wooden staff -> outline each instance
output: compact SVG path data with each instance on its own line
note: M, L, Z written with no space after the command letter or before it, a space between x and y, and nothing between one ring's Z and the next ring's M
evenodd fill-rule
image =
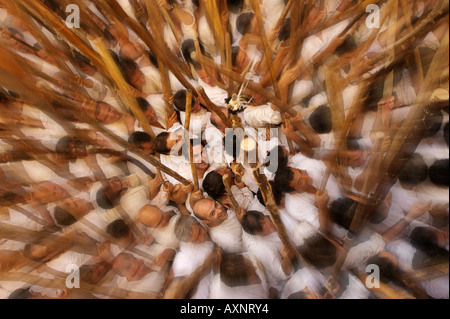
M107 7L111 8L111 12L120 20L121 20L131 28L144 42L155 55L161 59L170 70L177 78L187 89L191 89L194 95L197 94L193 86L186 80L176 64L172 62L178 60L166 47L160 48L157 46L155 41L151 35L138 23L130 18L124 11L120 5L118 4L116 0L99 0L97 1Z
M221 83L220 82L216 77L212 75L208 67L205 67L202 63L203 59L202 58L198 58L196 57L203 56L201 50L198 39L195 39L194 42L195 48L196 60L202 65L202 69L206 72L209 77L215 84L217 86L224 90L227 90L228 88L225 84Z
M126 290L118 287L117 286L113 287L94 285L81 280L80 283L80 288L75 289L85 292L104 295L112 298L125 299L159 299L161 296L149 293L144 293ZM56 278L52 279L47 279L42 277L36 276L21 272L10 272L6 273L0 273L0 280L3 281L24 282L29 284L47 288L62 289L67 289L66 283L66 279L60 279Z
M360 224L367 216L365 212L367 207L359 202L355 212L355 213L343 244L343 250L341 251L334 267L333 276L329 283L329 288L332 293L338 292L337 291L340 271L347 257L349 251L357 234L360 229ZM367 168L368 173L365 177L364 184L361 193L361 197L366 200L369 196L369 192L373 185L372 175L376 162L380 160L381 150L382 143L384 136L378 136L375 142L374 149Z
M196 89L198 93L201 97L205 103L208 110L217 114L224 124L226 126L230 128L232 127L232 123L230 121L223 113L218 106L215 105L209 98L206 94L203 88L204 87L198 86Z
M205 16L214 36L215 42L220 54L222 63L226 63L225 48L225 30L222 29L222 25L221 21L216 4L216 0L200 0L202 8L204 8Z
M136 100L132 95L129 89L128 84L123 77L123 76L117 65L111 56L102 39L101 38L97 38L92 41L96 47L98 51L102 57L109 72L111 77L120 89L122 97L126 100L127 104L137 119L139 123L146 133L150 135L154 141L156 137L149 123L139 106ZM128 110L124 110L124 112L128 113Z
M149 6L151 6L155 13L159 10L162 14L164 18L164 19L168 24L177 42L177 43L181 43L181 37L179 32L177 29L173 20L167 11L164 7L159 7L154 1L150 0L145 0L146 4Z
M219 254L217 247L206 259L196 270L189 275L181 279L176 279L171 282L167 288L164 294L164 299L184 299L188 298L188 293L196 286L197 286L201 279L210 273L212 268L218 264L219 260L218 254Z
M332 153L330 157L330 165L328 165L319 188L320 191L324 191L328 180L331 173L331 165L339 155L342 145L346 139L347 133L354 119L356 114L363 104L367 98L366 94L369 88L369 83L367 80L360 83L358 89L357 93L343 125L342 129L336 142Z
M439 49L433 59L426 76L424 82L410 111L407 117L393 139L392 143L381 165L381 171L380 175L382 179L374 193L374 197L379 201L382 201L388 193L390 188L395 182L403 166L408 159L406 155L414 152L421 138L424 131L423 118L430 104L430 98L434 90L435 85L439 83L440 75L438 71L448 66L449 57L448 59L449 32L447 31Z
M32 80L31 79L30 75L23 71L27 65L18 65L11 53L5 50L0 45L0 52L2 53L3 61L8 61L8 63L1 64L0 81L4 87L11 88L25 98L44 111L54 114L54 112L49 111L48 105L42 102L49 98L49 96L45 96L43 91L39 91L25 80L24 79ZM118 144L128 150L138 155L162 171L178 180L183 184L187 186L190 182L169 168L162 164L158 159L146 154L136 146L124 140L113 133L108 129L98 123L82 112L78 114L83 120L85 122L89 124ZM8 76L13 73L13 76ZM22 81L17 80L22 78ZM71 106L66 103L69 107Z
M227 68L231 70L232 68L232 56L231 39L230 34L231 33L227 32L225 37L226 49L226 64ZM233 93L235 88L234 81L230 78L228 78L228 87L227 89L228 97L231 97L232 93Z
M217 70L219 72L239 83L241 85L247 85L248 89L262 96L278 107L281 113L286 112L295 117L296 113L291 107L291 106L284 102L279 99L271 93L269 92L260 85L252 81L248 81L239 74L231 70L229 70L220 65L218 65L213 61L203 56L202 59L202 63Z
M239 208L240 208L232 192L228 175L226 174L225 173L222 177L223 183L225 187L226 191L232 202L233 207L236 212L238 212Z
M194 190L198 190L199 186L197 171L195 165L194 161L193 148L193 144L190 138L190 124L192 105L192 91L188 90L187 90L186 94L185 117L185 140L189 148L189 155L190 165L194 183Z

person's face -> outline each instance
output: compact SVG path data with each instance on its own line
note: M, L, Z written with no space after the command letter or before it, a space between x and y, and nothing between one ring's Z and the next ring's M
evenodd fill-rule
M152 141L148 141L150 142L147 142L140 144L140 149L144 151L145 153L149 155L153 155L155 152L155 146L153 142Z
M33 258L37 259L41 259L44 262L49 260L54 257L57 250L53 248L50 248L46 246L37 245L35 244L31 244L30 247L30 254Z
M201 144L199 144L193 146L193 158L195 165L196 168L202 170L206 170L209 166L208 162L208 158L206 152L203 152L204 148Z
M143 72L137 68L136 68L131 77L131 84L140 89L146 85L146 80L145 76Z
M144 115L149 123L149 124L153 125L154 124L158 124L158 119L155 110L151 107L149 106L144 113Z
M172 149L177 143L181 141L183 137L181 135L179 136L173 133L170 133L169 138L168 136L166 144L167 148L167 149L172 150Z
M440 230L436 232L436 245L440 247L445 249L449 244L449 233L444 231L440 231Z
M359 167L363 165L365 160L364 159L362 150L348 150L347 153L348 166L355 167Z
M205 228L200 225L194 225L193 228L192 232L192 236L189 241L191 243L197 244L205 242L209 240L209 235L206 230Z
M198 215L203 218L205 223L211 226L220 224L228 218L228 214L223 205L216 201L210 200L202 202L201 206L198 210Z
M92 204L87 201L84 199L76 197L72 197L64 199L64 203L70 211L72 211L76 212L82 216L83 216L89 213L93 208Z
M250 62L250 58L249 57L245 52L242 51L237 55L236 60L236 71L240 73L241 71L245 69Z
M275 230L275 228L272 221L271 220L269 216L264 216L262 223L262 235L268 235L274 232Z
M122 115L111 106L107 104L103 103L98 103L97 107L96 118L100 123L104 124L108 124L113 123L119 120L122 116Z
M125 185L124 181L119 178L120 177L114 176L108 180L110 186L113 193L114 194L119 194L124 193L127 189L127 185Z
M296 169L291 168L294 174L293 178L289 184L289 186L295 189L295 191L301 192L305 192L306 191L308 187L312 185L312 180L311 178L306 171L302 170Z
M89 75L94 75L97 71L96 67L86 63L81 63L80 65L80 69L84 74Z
M92 277L92 281L96 283L98 283L105 275L108 272L109 268L104 262L100 262L90 266L91 269L93 273Z
M200 102L198 98L193 97L193 101L191 107L191 113L197 113L201 111L201 107Z
M65 189L58 185L54 183L50 182L42 182L37 185L34 189L34 198L39 201L47 203L56 201L64 199L70 197L70 195Z
M120 258L114 264L115 269L117 270L120 276L125 277L130 281L137 280L142 277L145 271L145 266L142 260L136 258L130 254L121 254L116 258Z

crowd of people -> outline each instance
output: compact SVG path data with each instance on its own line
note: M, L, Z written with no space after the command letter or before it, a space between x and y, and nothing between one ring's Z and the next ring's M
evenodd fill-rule
M58 298L321 299L449 299L448 256L449 173L448 60L448 1L414 0L357 1L341 0L298 1L294 0L154 0L72 1L42 0L32 2L0 1L0 299ZM70 2L80 7L80 27L68 28L66 6ZM379 11L365 10L369 4L375 4ZM375 13L380 25L371 26Z

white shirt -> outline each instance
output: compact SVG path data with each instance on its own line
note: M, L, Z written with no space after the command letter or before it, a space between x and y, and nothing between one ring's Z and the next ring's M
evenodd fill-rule
M234 211L230 210L227 211L228 217L220 225L213 227L209 228L209 232L212 240L214 242L226 252L233 253L238 253L244 251L242 240L242 235L243 231L241 225L237 219Z

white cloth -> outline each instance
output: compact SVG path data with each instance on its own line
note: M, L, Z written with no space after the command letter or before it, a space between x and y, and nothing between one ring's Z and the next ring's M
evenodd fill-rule
M327 285L327 281L324 275L320 272L311 268L306 268L306 267L296 271L286 283L281 293L281 299L287 299L291 295L300 291L307 288L313 293L317 295L321 295L321 289Z
M209 228L209 232L212 240L214 242L226 252L231 253L238 253L244 251L242 240L242 235L243 231L241 225L237 219L234 211L230 210L227 211L228 217L220 225L213 227Z
M273 110L269 104L264 105L256 106L249 106L244 110L244 114L245 122L250 126L254 128L265 128L269 124L273 124L277 125L281 123L281 116L280 112Z

